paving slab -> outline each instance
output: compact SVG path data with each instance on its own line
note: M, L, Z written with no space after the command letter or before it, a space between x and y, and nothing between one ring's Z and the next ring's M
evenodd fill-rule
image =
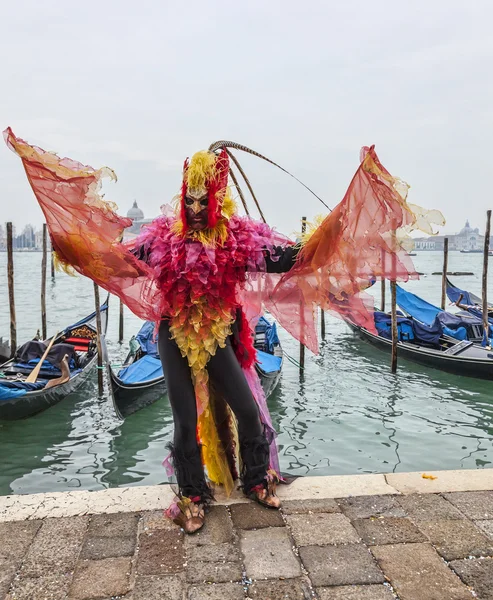
M178 575L166 576L149 576L137 575L132 593L132 600L183 600L184 588L184 582L182 577Z
M300 548L300 557L314 586L337 586L357 584L383 583L385 580L383 574L366 547L360 543L342 546L308 546Z
M186 579L188 583L196 584L207 583L216 583L239 582L242 580L242 565L238 562L217 562L195 561L189 566L186 572Z
M440 493L460 491L493 490L493 469L476 469L474 470L424 471L408 473L396 473L386 474L385 477L388 484L402 494L421 493ZM435 477L435 479L423 477L423 475Z
M80 555L80 559L89 559L98 560L106 558L126 556L133 556L136 545L136 540L135 536L129 537L124 537L116 536L114 537L91 537L85 539Z
M397 544L396 545L376 546L370 548L386 576L390 581L400 600L471 600L472 594L456 575L449 569L430 544Z
M376 496L366 496L343 498L337 500L339 506L342 512L350 519L362 519L381 516L392 517L406 517L404 509L398 503L396 497L388 495L382 496Z
M160 510L154 511L146 511L142 514L142 518L140 522L140 526L142 530L155 529L175 530L177 526L172 520L165 516L164 511Z
M201 546L194 546L188 547L186 553L187 563L192 563L196 561L209 562L235 562L240 560L240 555L238 547L236 545L229 543L223 543L225 544L208 545L206 549Z
M371 546L376 545L392 544L401 543L426 542L427 538L421 532L408 518L392 517L382 517L380 518L356 519L352 521L353 526L366 544Z
M450 566L465 583L474 589L476 596L479 600L493 600L493 558L477 558L479 559L451 561Z
M186 561L185 558L185 551L183 539L183 532L177 528L173 531L159 530L142 533L139 537L139 550L137 560L137 572L142 575L165 575L179 572L184 570Z
M87 533L88 537L95 537L99 538L104 537L135 537L137 534L137 530L140 519L139 513L117 513L115 514L103 514L91 516L88 527Z
M357 543L361 540L358 534L347 517L339 513L315 513L311 514L305 514L287 515L286 520L295 541L298 546L311 546L316 545L339 544Z
M247 577L254 579L277 579L281 577L288 578L301 577L301 568L298 560L293 552L292 543L286 528L279 527L258 530L240 531L240 546L244 559Z
M480 520L493 519L493 491L480 491L476 492L457 492L445 494L445 498L453 504L467 517L473 520Z
M439 494L413 494L409 495L403 495L396 498L397 503L403 508L406 513L413 521L422 520L428 521L437 519L441 520L448 519L463 519L464 515L452 504Z
M289 500L284 500L282 506L282 513L287 515L289 514L316 513L320 512L329 513L337 513L342 511L334 498L324 498L322 499Z
M426 535L437 551L444 559L449 561L470 556L493 556L493 541L489 538L469 520L463 519L461 520L421 521L418 524L419 529Z
M0 562L9 560L13 562L19 560L24 556L38 531L42 525L42 521L13 521L15 522L0 523Z
M234 541L233 527L231 519L226 506L212 506L206 517L205 524L201 530L192 535L187 535L185 541L186 546L217 544L226 543L230 543Z
M224 583L220 584L209 584L194 586L190 587L187 597L187 600L242 600L245 598L244 593L244 589L242 585L237 583Z
M21 572L23 577L40 577L50 574L61 574L73 571L79 555L88 523L88 517L70 517L72 518L46 519L39 530L24 559Z
M390 587L383 584L373 585L342 586L318 588L316 590L319 600L395 600L395 596L390 589Z
M230 507L232 519L234 527L245 530L250 529L258 529L268 527L281 527L285 525L281 514L279 510L275 510L264 507L252 502L247 504L237 504Z
M0 598L4 598L10 588L11 583L15 576L19 563L19 561L9 561L4 559L0 561Z
M493 539L493 520L480 520L478 521L474 521L475 525L480 529L491 539Z
M30 578L20 578L14 580L9 593L5 596L5 600L34 600L38 598L45 600L65 600L67 597L72 578L72 574L65 574L61 575L47 575L42 577Z
M75 571L70 589L69 598L75 600L85 600L99 598L109 598L113 596L121 596L130 591L130 582L131 560L128 558L109 558L104 560L94 561L83 561L79 562Z
M278 580L256 581L248 588L248 598L252 600L311 600L312 598L309 582L303 578L298 579Z

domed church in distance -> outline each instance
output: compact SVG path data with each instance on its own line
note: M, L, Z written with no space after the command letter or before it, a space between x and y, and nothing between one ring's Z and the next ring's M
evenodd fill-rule
M129 238L133 237L139 233L142 226L149 223L153 221L153 218L147 218L146 220L144 213L141 208L139 208L136 200L134 200L133 204L127 213L127 218L130 218L133 222L132 226L126 229L124 234L124 238Z

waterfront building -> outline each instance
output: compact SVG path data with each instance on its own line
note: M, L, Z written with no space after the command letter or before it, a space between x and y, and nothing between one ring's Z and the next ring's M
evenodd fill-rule
M444 245L444 238L448 236L449 242L449 250L455 250L459 251L463 250L467 251L482 250L484 246L484 236L480 233L479 228L472 228L467 219L465 225L459 233L454 234L415 238L414 241L414 250L426 250L443 251Z
M146 225L154 220L154 218L145 218L144 212L142 210L138 205L135 199L132 206L127 213L127 217L133 220L132 226L126 229L124 233L124 239L128 239L136 236L140 231L143 225Z

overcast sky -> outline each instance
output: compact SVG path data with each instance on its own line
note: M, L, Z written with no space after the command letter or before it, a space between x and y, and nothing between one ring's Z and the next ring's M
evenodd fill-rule
M486 210L493 206L493 191L489 185L493 123L493 4L486 0L371 1L205 1L91 0L76 2L18 0L2 4L0 125L32 143L96 167L107 165L117 172L119 183L105 185L106 197L115 201L125 215L135 198L147 217L152 216L178 191L184 158L218 139L232 139L260 151L296 174L332 206L340 201L358 165L360 146L374 144L386 169L411 184L409 200L424 207L441 209L447 219L446 232L459 231L467 216L474 227L484 228ZM297 183L267 164L247 156L243 161L270 224L289 234L297 229L300 217L318 215L324 208ZM43 220L17 157L5 147L0 148L0 221L13 220L18 229L28 222L39 225Z

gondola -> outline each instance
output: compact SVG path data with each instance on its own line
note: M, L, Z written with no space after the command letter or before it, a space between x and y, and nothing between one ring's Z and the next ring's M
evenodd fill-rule
M416 339L406 341L398 340L397 349L398 357L429 367L458 375L488 380L493 380L493 352L487 350L479 345L467 340L458 341L447 336L440 336L436 347L432 347ZM358 334L362 339L376 347L390 354L392 349L392 342L390 338L375 334L363 328L347 321L352 330Z
M463 290L455 286L447 277L446 282L446 292L448 297L451 302L455 303L459 301L466 305L472 306L476 306L482 311L482 298L466 290ZM493 311L493 304L488 303L489 312Z
M18 349L16 356L0 367L0 420L17 420L32 416L58 403L78 388L84 381L97 360L97 343L96 314L92 313L83 319L67 327L55 337L50 353L44 362L35 383L27 383L26 379L35 367L52 338L42 342L28 342ZM101 317L102 331L106 332L108 317L108 298L101 307ZM56 361L53 357L59 357Z
M156 342L153 338L154 323L145 322L136 336L130 340L129 352L122 366L117 372L111 367L106 347L103 339L103 355L107 368L108 378L111 383L111 391L114 407L119 416L123 418L155 402L165 394L167 389L157 349ZM271 323L262 316L255 329L255 338L254 343L257 350L257 361L256 368L265 393L267 398L274 390L280 379L283 357L275 323Z
M397 318L399 340L397 346L398 357L454 374L489 380L493 380L493 352L481 346L482 332L482 324L480 319L465 312L454 314L443 311L397 285L397 304L406 314L401 313ZM391 316L376 310L374 316L377 333L372 332L351 322L347 321L352 330L358 333L361 338L382 350L390 353L392 348L391 333Z

